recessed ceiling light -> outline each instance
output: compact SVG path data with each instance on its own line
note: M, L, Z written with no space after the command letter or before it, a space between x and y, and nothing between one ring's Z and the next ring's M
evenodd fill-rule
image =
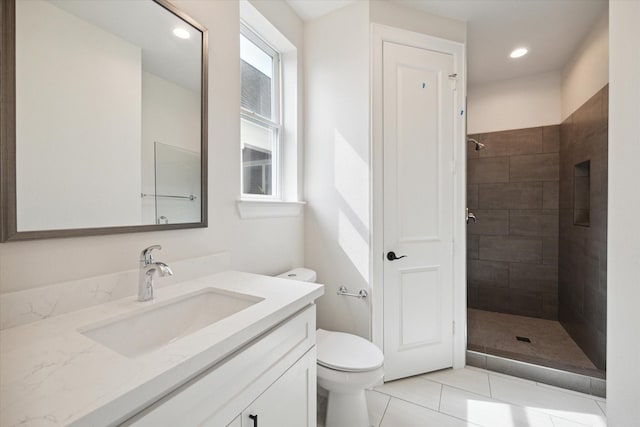
M519 58L527 54L528 53L528 49L522 47L514 50L510 53L510 57L513 58Z
M173 30L173 34L177 37L183 39L188 39L192 36L191 35L186 29L182 28L176 28Z

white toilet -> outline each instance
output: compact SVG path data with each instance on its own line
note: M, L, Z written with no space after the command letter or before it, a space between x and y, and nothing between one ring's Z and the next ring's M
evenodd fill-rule
M327 413L325 427L369 427L370 425L364 390L373 386L380 382L383 376L383 354L374 344L358 336L350 334L317 329L316 341L317 345L317 384L328 392ZM316 282L316 273L312 269L298 268L282 274L279 277L310 282Z

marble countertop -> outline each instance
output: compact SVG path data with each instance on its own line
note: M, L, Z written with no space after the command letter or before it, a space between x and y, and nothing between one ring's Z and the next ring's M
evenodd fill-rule
M0 423L3 427L16 426L94 426L112 425L122 421L154 401L161 395L171 390L314 301L324 293L322 285L232 271L221 273L157 289L155 300L140 303L134 296L1 331L0 336ZM206 288L222 289L252 295L263 300L232 315L158 349L136 357L126 357L92 340L77 330L88 325L122 316L165 301Z

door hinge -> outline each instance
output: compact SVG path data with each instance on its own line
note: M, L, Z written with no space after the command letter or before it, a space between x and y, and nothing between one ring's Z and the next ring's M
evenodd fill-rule
M455 321L453 321L452 324L452 334L455 335Z
M456 73L452 73L454 74L449 74L448 76L451 82L451 86L452 90L456 90L457 88L457 78L458 74Z

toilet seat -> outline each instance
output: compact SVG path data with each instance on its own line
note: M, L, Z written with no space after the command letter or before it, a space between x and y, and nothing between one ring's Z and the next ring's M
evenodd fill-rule
M384 357L381 351L374 345L370 342L358 336L339 332L335 332L318 329L316 334L317 344L317 363L326 368L344 372L351 372L355 373L372 371L378 369L383 365Z

